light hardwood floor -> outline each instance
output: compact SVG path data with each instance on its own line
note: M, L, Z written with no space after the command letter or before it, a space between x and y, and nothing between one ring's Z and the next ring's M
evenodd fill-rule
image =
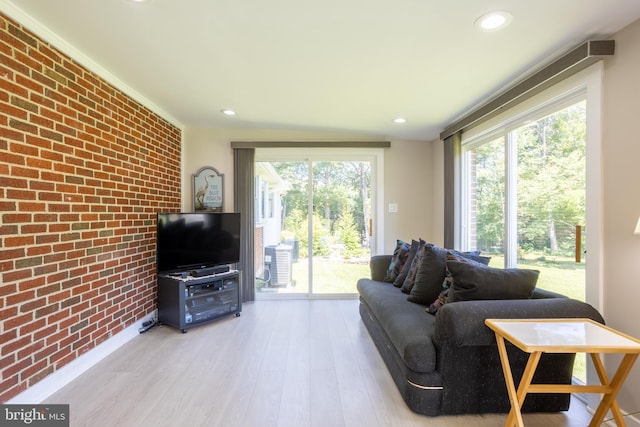
M49 398L45 402L70 404L71 426L233 426L367 426L494 427L504 425L504 414L429 417L415 414L406 407L374 345L358 316L358 300L289 300L285 301L260 301L244 305L241 317L227 318L192 329L185 334L166 326L157 327L137 337ZM570 412L553 414L527 414L524 419L527 427L587 426L591 417L582 403L573 399Z

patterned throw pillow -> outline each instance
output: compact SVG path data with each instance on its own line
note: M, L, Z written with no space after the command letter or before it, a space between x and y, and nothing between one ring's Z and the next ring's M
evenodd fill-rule
M414 285L415 278L419 267L422 261L424 254L424 250L427 244L428 243L421 240L418 246L417 252L412 261L404 281L400 290L405 293L410 294L412 289Z
M412 240L408 256L402 268L397 276L393 281L393 285L400 288L403 284L406 278L410 268L413 260L418 250L425 242L421 239L418 240Z
M450 289L446 288L441 291L441 292L438 297L434 302L430 304L430 306L426 308L426 311L431 314L436 314L439 308L446 304L448 297L449 290Z
M409 254L410 244L398 239L395 249L385 276L384 281L389 282L393 282L399 273L403 266Z

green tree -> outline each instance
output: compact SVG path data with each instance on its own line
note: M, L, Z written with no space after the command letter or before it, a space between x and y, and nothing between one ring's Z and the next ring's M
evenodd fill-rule
M492 252L503 247L504 232L505 180L505 162L503 137L478 147L474 153L475 161L476 185L475 202L477 203L476 211L477 248L486 252Z
M346 257L356 256L359 252L360 246L360 237L353 219L353 215L349 212L346 212L340 217L336 223L335 230L338 240L344 244L344 248L343 255Z
M517 130L518 160L518 194L519 198L518 213L519 242L522 249L529 251L569 254L574 244L574 229L576 224L584 224L584 210L585 206L584 193L586 175L584 167L586 154L585 115L585 103L581 102L537 121Z
M312 163L313 171L313 210L314 254L317 250L323 253L332 245L330 237L340 239L348 228L349 245L359 248L363 242L368 246L370 207L369 191L370 181L369 163L356 161L320 161ZM275 162L271 163L281 178L287 182L289 190L283 195L283 228L300 240L301 246L307 243L306 237L301 237L303 216L305 228L308 209L307 199L309 180L308 162ZM347 226L346 221L350 218L351 223ZM350 242L355 237L356 242Z
M518 238L519 250L527 252L568 254L573 250L575 225L584 224L585 199L584 194L586 175L584 167L586 154L585 116L586 112L586 102L580 102L569 107L521 127L509 134L517 150ZM477 247L485 251L501 247L504 236L505 176L505 141L502 137L477 147L473 152L475 188Z

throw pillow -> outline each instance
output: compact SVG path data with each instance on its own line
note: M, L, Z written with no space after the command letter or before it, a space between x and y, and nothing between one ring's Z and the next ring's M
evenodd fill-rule
M414 283L408 298L409 301L425 305L431 304L437 298L443 289L443 285L447 276L447 257L448 255L471 262L481 264L488 264L491 258L480 256L478 251L470 252L462 252L445 249L433 244L427 244L425 247L425 252L415 278Z
M488 265L492 257L482 256L480 255L481 251L474 251L462 252L454 250L448 250L447 255L455 257L463 261L468 260L474 261L477 263L484 265Z
M446 305L449 289L445 288L439 295L437 299L427 308L425 310L429 313L435 315L440 307L442 307L445 303Z
M424 249L426 245L426 242L421 240L419 243L417 251L412 261L406 277L401 287L401 291L408 294L411 292L417 272L424 254Z
M532 296L539 274L538 270L518 269L501 269L489 267L481 267L467 263L452 261L448 261L447 266L453 279L453 284L449 290L447 302L474 300L528 299Z
M401 268L403 263L403 259L405 260L408 255L409 245L403 241L398 239L389 265L385 276L384 281L389 282L393 282L395 279Z
M404 264L397 277L393 280L393 285L397 287L402 287L403 284L406 278L414 258L420 246L420 242L425 242L420 239L417 241L413 239L409 251L408 256Z
M489 263L491 258L479 256L479 251L468 252L448 251L446 256L447 266L449 265L449 261L456 261L471 264L483 268ZM441 307L448 302L448 293L453 284L453 279L448 268L446 268L445 279L442 285L443 289L438 296L438 298L425 310L428 312L435 315L439 309Z
M447 250L433 244L425 244L423 256L415 277L414 283L409 295L408 300L416 303L428 305L436 299L442 290L442 285L445 278L446 266L446 258Z
M453 261L464 262L477 265L481 267L489 264L491 257L487 257L481 256L479 251L466 252L451 251L451 250L447 252L446 261ZM450 272L448 268L446 268L445 276L445 280L442 287L449 288L451 285L453 280Z

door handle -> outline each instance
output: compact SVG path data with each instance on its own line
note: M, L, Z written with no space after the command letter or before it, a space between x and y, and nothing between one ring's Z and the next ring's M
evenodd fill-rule
M581 260L582 248L582 226L580 225L576 225L575 228L576 235L575 238L576 242L575 243L575 262L580 264Z

